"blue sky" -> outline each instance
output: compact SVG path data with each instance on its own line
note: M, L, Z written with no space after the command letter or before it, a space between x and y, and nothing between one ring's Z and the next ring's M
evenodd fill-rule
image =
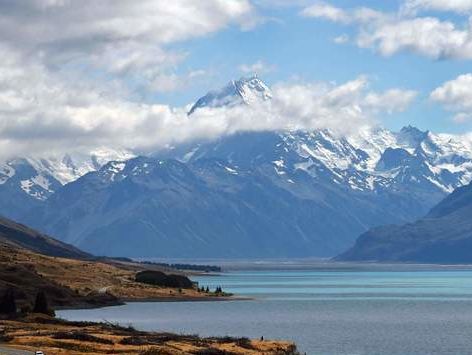
M350 134L362 127L377 124L396 130L410 124L425 130L472 135L472 0L394 0L388 1L304 0L103 0L26 0L0 2L0 147L10 155L28 152L64 151L72 146L83 151L109 146L147 150L199 139L209 139L243 130L338 129L340 134ZM186 107L210 90L218 89L231 80L251 73L253 66L264 81L274 89L274 98L268 106L248 112L203 112L189 121Z
M409 124L439 132L457 133L471 131L472 123L455 123L450 118L454 115L429 99L429 94L442 84L472 70L471 59L433 58L406 51L384 56L369 48L360 48L351 43L337 44L332 39L342 35L354 37L357 30L355 26L333 23L321 18L307 18L300 16L303 6L283 6L273 9L266 7L259 7L260 13L270 19L250 30L242 31L238 28L232 27L206 37L176 44L174 48L189 52L188 58L177 67L178 72L201 69L208 71L208 77L178 93L174 92L158 95L159 99L174 105L181 105L190 102L210 89L218 88L230 80L241 76L240 65L254 63L261 61L271 67L271 71L259 74L269 85L282 81L301 80L343 83L362 75L367 75L371 89L382 90L394 87L418 91L418 97L407 111L388 116L380 117L386 127L397 129ZM398 11L402 1L330 1L329 5L349 9L363 6L385 12ZM422 16L432 16L461 24L467 22L467 15L429 11ZM307 1L306 6L316 3Z

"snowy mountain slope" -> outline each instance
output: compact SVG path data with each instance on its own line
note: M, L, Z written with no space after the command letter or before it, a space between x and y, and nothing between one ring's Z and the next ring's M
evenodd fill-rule
M27 158L27 160L38 172L51 175L63 185L64 185L75 180L89 172L97 170L110 161L119 160L125 160L133 158L135 155L127 150L118 150L102 148L103 149L95 150L87 154L71 153L60 156L54 156L46 158Z
M125 160L134 156L129 152L122 150L99 149L88 154L66 154L62 156L53 156L46 158L30 157L10 159L0 164L0 210L0 214L10 218L17 219L29 209L43 202L62 186L75 180L89 172L97 170L111 160Z
M254 76L247 78L243 78L237 81L234 80L229 83L222 89L217 91L213 91L201 98L193 105L188 114L190 115L199 109L204 108L231 107L242 104L246 104L249 105L259 101L264 101L272 98L272 93L268 86L256 76Z

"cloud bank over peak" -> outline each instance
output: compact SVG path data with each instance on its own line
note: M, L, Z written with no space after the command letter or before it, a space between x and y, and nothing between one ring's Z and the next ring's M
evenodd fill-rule
M74 149L80 151L89 151L102 147L127 148L143 151L159 149L167 146L200 139L210 139L240 131L255 131L329 128L342 134L351 132L362 126L369 125L381 114L402 111L414 100L416 93L408 90L393 89L385 92L374 92L369 89L368 81L364 76L340 85L322 83L281 83L274 86L272 100L255 104L199 110L189 118L187 114L188 107L175 108L165 105L146 103L130 99L126 90L117 85L96 86L80 81L70 81L59 75L45 72L43 66L36 63L23 62L20 69L17 65L20 58L12 56L0 64L0 149L5 157L34 153L41 155Z

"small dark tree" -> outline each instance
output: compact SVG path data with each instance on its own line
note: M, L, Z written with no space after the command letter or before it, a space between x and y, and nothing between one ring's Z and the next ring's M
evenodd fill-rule
M26 304L22 306L21 305L20 312L24 315L31 313L31 305L27 304Z
M210 291L208 285L206 288L206 293L209 293Z
M48 302L47 297L44 291L39 291L36 297L35 304L33 309L33 313L38 313L53 316L55 315L54 311L50 308Z
M12 289L7 289L4 294L3 297L0 302L0 313L5 314L12 314L16 313L17 309L14 293Z

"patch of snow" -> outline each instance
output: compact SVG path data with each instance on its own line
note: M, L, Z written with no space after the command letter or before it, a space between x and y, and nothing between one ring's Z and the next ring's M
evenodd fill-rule
M23 180L20 182L20 186L23 191L29 195L35 198L40 200L44 200L47 198L47 194L44 192L51 192L49 189L49 182L43 176L37 176L33 178L28 180ZM39 189L35 188L39 186Z
M296 171L297 170L302 170L308 172L310 172L310 168L315 165L314 164L311 160L308 160L308 161L300 163L296 163L294 166Z
M274 164L279 168L284 168L285 166L285 164L283 160L276 160L278 161L273 161Z
M50 189L50 183L48 179L43 176L39 175L37 175L31 180L33 184L39 186L43 189L49 192L53 192Z
M4 165L0 167L0 185L2 185L6 183L10 178L14 176L16 172L14 168L7 164L4 164Z
M438 187L442 190L448 193L452 193L454 190L455 189L451 186L445 186L440 183L431 177L427 176L426 175L426 179L430 181L432 183Z
M225 167L225 170L234 175L238 175L238 172L235 170L229 167Z
M368 176L366 180L367 185L369 189L373 191L375 189L375 185L376 179L374 176Z

